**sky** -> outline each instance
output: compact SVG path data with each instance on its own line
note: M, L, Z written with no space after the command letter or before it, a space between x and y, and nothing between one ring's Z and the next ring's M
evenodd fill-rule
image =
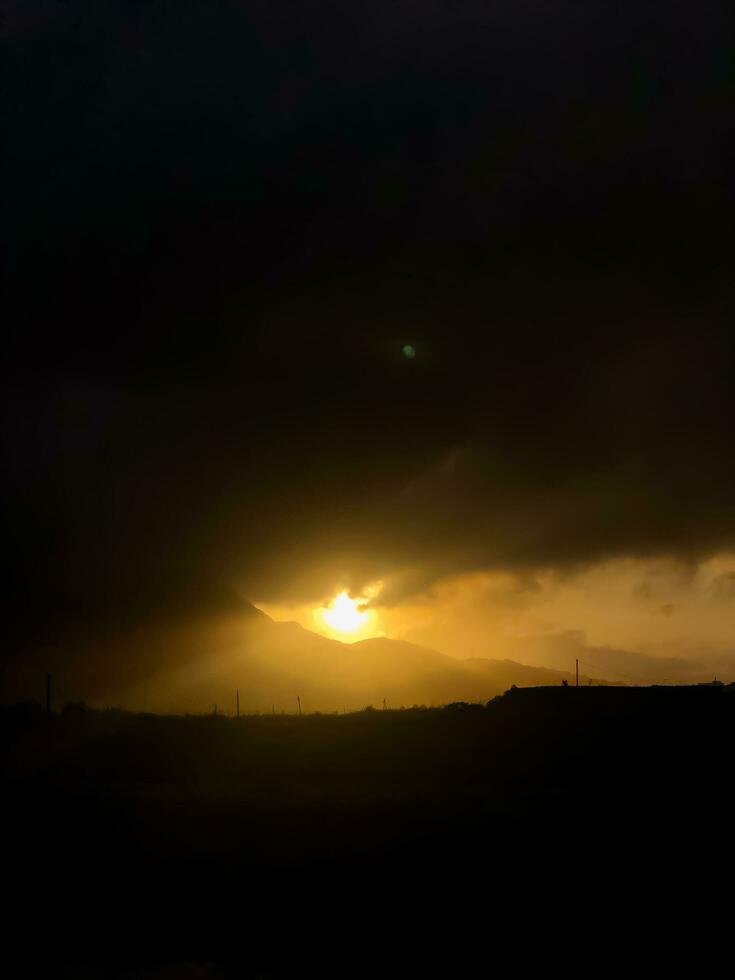
M734 605L732 178L733 12L731 3L624 2L462 0L169 3L12 0L5 16L3 203L6 227L2 393L5 666L39 661L50 646L124 676L135 646L109 639L218 623L245 602L324 632L313 616L340 592L368 597L370 634L409 639L460 657L498 655L565 668L580 653L632 674L652 657L730 670Z
M573 672L578 658L587 674L623 683L702 681L705 677L735 680L735 644L733 640L733 598L735 594L735 554L730 553L691 563L666 557L608 559L569 569L542 569L520 575L503 571L476 571L443 577L420 593L390 606L380 602L381 583L374 583L344 619L333 617L334 599L322 605L264 603L260 608L278 621L293 621L322 635L349 643L383 635L437 649L459 659L489 657Z

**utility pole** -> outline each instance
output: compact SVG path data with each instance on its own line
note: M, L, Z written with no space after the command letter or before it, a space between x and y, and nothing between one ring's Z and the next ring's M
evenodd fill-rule
M299 715L303 714L302 713L302 710L301 705L300 696L297 696L298 710Z
M576 686L578 689L579 685L579 659L576 659Z
M47 715L51 715L51 674L47 672L46 679L46 711Z
M236 689L236 716L239 717L240 715L240 708L239 689Z

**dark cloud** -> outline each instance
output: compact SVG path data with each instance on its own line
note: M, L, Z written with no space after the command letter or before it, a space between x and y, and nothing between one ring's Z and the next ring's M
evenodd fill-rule
M319 596L334 583L394 575L393 600L454 569L572 564L615 554L700 554L735 543L732 440L731 160L727 152L733 91L730 4L682 4L396 3L50 4L11 4L5 95L11 151L2 163L10 242L3 379L4 541L11 575L7 621L15 637L58 632L68 622L106 623L227 608L231 591L254 597Z

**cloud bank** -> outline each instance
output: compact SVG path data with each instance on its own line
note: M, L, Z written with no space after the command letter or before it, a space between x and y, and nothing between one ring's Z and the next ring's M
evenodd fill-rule
M233 601L319 604L341 587L357 589L382 578L384 605L408 603L445 578L484 570L526 576L630 557L670 557L694 564L735 547L730 167L726 164L732 85L726 66L729 4L703 3L694 25L689 10L666 2L620 13L605 4L558 4L540 16L537 4L288 4L188 5L111 4L79 17L79 4L10 6L7 87L12 153L5 158L11 280L4 304L10 326L2 367L3 537L10 577L5 624L9 652L159 621L177 626L222 616Z

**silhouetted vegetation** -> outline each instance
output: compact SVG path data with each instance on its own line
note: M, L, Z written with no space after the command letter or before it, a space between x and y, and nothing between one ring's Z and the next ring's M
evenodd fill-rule
M12 842L8 882L18 910L33 908L30 921L50 937L38 955L57 963L89 960L119 969L139 963L220 961L225 972L236 969L241 953L254 973L288 969L301 955L324 958L323 969L364 965L366 935L395 933L415 963L450 950L467 928L482 930L453 953L472 960L482 953L489 921L520 939L525 928L550 929L559 913L557 888L573 884L594 899L595 914L608 914L623 899L633 922L640 897L627 876L643 873L659 885L670 874L702 869L699 846L728 834L732 815L729 770L735 732L735 686L687 688L516 688L482 706L459 702L442 709L369 710L335 715L161 716L90 710L80 703L48 717L40 705L26 704L0 710L7 841ZM409 942L412 928L439 921L442 928L429 945Z

